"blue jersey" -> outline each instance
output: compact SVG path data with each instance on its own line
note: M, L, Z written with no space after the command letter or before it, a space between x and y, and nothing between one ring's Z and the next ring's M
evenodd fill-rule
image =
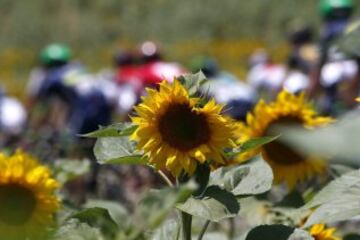
M96 130L99 125L106 125L110 123L111 117L111 108L107 102L103 93L97 89L93 88L85 93L79 91L77 85L82 79L81 77L84 73L83 69L76 65L69 64L64 66L48 70L39 92L39 98L44 100L50 97L54 96L58 97L66 103L70 110L70 114L68 120L68 126L73 134L82 134Z

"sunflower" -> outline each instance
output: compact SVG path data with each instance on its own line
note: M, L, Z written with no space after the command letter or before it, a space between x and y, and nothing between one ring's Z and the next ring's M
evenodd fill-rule
M54 190L58 187L58 183L50 177L50 172L48 168L39 164L36 160L19 150L13 156L7 156L1 153L0 154L0 233L1 239L11 240L40 239L44 236L49 227L54 223L53 216L59 207L59 200L53 195Z
M304 94L294 95L284 90L280 92L275 101L268 104L261 99L255 107L253 113L248 113L245 123L238 123L238 143L240 144L252 138L272 135L274 130L274 126L281 124L293 124L301 126L307 129L311 129L317 127L322 126L332 121L332 119L327 117L320 117L304 99ZM274 181L277 183L286 182L290 190L298 183L324 171L326 166L324 162L312 156L306 156L295 149L277 140L276 140L261 147L244 153L239 155L236 160L241 162L246 160L259 153L262 153L263 157L273 169L274 175Z
M311 227L310 232L311 236L316 240L340 240L340 238L333 236L333 234L336 230L336 228L327 228L326 229L325 224L316 224Z
M132 117L132 120L138 127L131 137L131 139L137 141L137 148L144 151L144 156L148 158L149 163L153 165L158 169L167 168L174 176L178 176L182 171L186 172L189 176L193 174L198 164L202 164L208 161L220 164L224 164L223 148L233 147L234 131L234 126L230 120L221 115L222 107L218 105L212 100L207 103L202 107L198 107L200 99L194 98L190 98L186 89L176 80L171 84L164 81L160 84L159 90L147 89L147 96L142 98L143 102L135 108L138 117Z

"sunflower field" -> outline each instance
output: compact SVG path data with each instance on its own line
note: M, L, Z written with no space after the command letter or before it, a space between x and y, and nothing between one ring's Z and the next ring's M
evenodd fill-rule
M0 0L0 140L0 240L360 240L360 21L351 19L360 16L355 0L319 0L322 17L313 14L314 4L312 0L268 0L239 1L193 0L174 1L158 0L110 0L98 1L76 0L42 0L22 1ZM321 41L323 32L331 41Z
M111 125L85 135L89 139L95 138L94 154L101 165L146 166L163 181L154 189L149 189L142 193L142 199L129 208L116 201L91 199L80 206L73 205L64 191L58 190L89 170L89 161L63 161L45 166L20 149L13 153L1 153L0 158L1 171L0 176L0 234L3 239L108 239L120 240L153 239L159 240L176 239L182 240L201 239L284 240L288 239L319 240L359 239L357 218L359 214L360 174L356 167L359 151L356 145L359 128L359 118L357 113L351 113L341 119L320 116L302 94L294 95L284 90L271 102L259 101L252 112L248 114L245 122L238 122L223 114L223 106L198 94L199 87L207 81L205 76L201 73L184 75L172 83L162 82L158 89L148 89L146 95L136 107L130 121Z

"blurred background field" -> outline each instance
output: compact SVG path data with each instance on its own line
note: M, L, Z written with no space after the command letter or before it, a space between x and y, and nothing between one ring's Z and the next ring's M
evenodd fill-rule
M317 11L317 3L313 0L298 1L294 0L257 0L249 1L227 0L223 1L211 0L185 0L181 1L167 0L109 0L99 1L77 0L42 0L22 1L0 0L0 74L0 80L9 93L22 98L24 86L31 68L37 64L38 53L42 47L51 42L61 42L68 43L75 52L75 57L82 61L93 71L112 66L112 56L117 49L136 48L142 41L149 40L157 42L161 47L167 59L179 62L185 66L189 66L193 57L199 55L210 55L218 60L222 68L236 74L241 80L246 76L248 56L257 48L267 48L275 61L282 61L287 55L286 33L289 26L299 21L310 24L317 30L320 21Z
M209 231L227 234L229 239L236 239L258 224L282 224L301 228L310 213L301 209L301 216L292 212L306 203L328 182L359 166L357 140L358 136L360 83L360 0L78 0L36 0L26 1L0 0L0 164L3 152L10 155L21 149L48 166L62 186L59 192L64 207L58 215L59 239L64 239L61 233L71 216L82 218L82 210L94 207L116 206L121 213L119 223L102 222L96 239L142 239L164 233L164 237L151 239L170 239L165 216L179 201L183 183L191 179L192 168L200 189L185 185L184 191L194 195L194 205L180 210L194 216L193 234L198 234L203 223L204 234L209 223L230 217L230 221L210 226ZM360 213L348 210L352 202L359 203L359 183L353 191L344 184L326 197L336 205L327 208L342 216L344 206L350 218ZM262 166L253 161L243 166L242 153L246 160L259 152L267 164ZM359 233L360 221L355 221L346 226L339 225L341 236L355 229ZM8 208L2 202L6 193L0 176L0 212ZM150 188L163 188L166 182L172 188L154 195ZM346 205L335 202L349 189ZM210 169L224 167L221 171L210 176ZM240 204L239 198L259 195ZM2 224L4 214L0 213L0 235L3 236ZM201 215L193 214L201 205L205 206ZM196 223L197 216L210 221ZM220 197L212 196L213 186ZM326 216L323 222L328 223L333 218ZM239 221L231 218L241 213ZM182 227L177 223L174 234ZM174 220L176 215L170 214L169 220ZM224 107L211 106L216 102ZM216 205L207 205L208 200Z

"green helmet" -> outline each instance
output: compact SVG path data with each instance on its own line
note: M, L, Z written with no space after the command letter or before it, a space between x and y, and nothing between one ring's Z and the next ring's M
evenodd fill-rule
M321 15L325 18L326 18L332 15L334 10L337 9L347 9L351 10L354 8L354 4L352 0L320 0L320 4L319 6Z
M56 44L51 44L47 46L41 51L40 58L42 64L47 65L51 65L55 63L66 63L70 60L71 56L71 52L68 46L63 44L59 44L55 43Z

